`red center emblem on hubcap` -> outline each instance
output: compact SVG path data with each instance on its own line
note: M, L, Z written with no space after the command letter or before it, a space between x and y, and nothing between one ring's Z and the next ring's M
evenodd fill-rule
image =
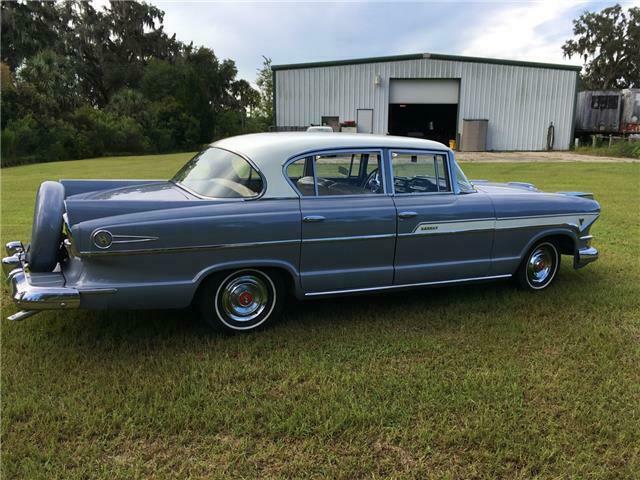
M253 299L253 296L248 292L243 292L239 297L239 301L242 306L246 306L252 303Z

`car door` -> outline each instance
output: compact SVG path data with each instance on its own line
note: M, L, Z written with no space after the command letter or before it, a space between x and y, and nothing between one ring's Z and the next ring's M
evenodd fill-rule
M395 255L395 285L436 282L443 282L483 277L489 275L495 223L494 209L488 196L478 192L463 193L457 192L453 180L450 158L446 152L391 150L390 155L391 174L394 187L394 200L397 211L398 233Z
M287 165L287 176L300 195L301 221L301 244L300 271L302 288L308 293L372 288L393 285L393 261L396 237L396 210L393 200L386 192L383 171L382 150L357 150L357 149L316 153L295 160Z

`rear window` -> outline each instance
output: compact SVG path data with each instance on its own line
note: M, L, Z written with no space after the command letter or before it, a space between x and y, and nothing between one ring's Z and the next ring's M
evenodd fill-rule
M195 156L173 177L172 181L201 196L217 198L249 198L259 196L264 187L262 177L254 167L243 157L227 150L211 147Z

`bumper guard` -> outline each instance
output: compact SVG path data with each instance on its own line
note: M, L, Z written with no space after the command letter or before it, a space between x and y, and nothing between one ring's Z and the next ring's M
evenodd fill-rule
M597 260L599 255L599 253L597 249L593 247L580 248L574 258L574 266L576 269L581 268Z
M581 268L597 260L599 255L599 253L597 249L591 246L591 242L593 237L590 235L586 235L579 238L579 247L574 257L574 268L577 269Z
M57 272L38 274L31 274L25 261L25 253L24 248L20 242L9 242L6 246L6 251L9 256L2 259L3 272L8 278L10 284L12 299L17 306L24 309L8 317L9 320L18 321L29 317L42 310L59 309L77 309L80 305L80 294L77 289L64 286L64 278L61 273Z

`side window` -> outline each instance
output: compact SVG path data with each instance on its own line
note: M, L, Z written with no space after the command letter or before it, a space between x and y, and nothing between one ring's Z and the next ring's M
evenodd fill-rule
M447 192L451 192L451 186L447 166L446 156L443 154L421 153L412 153L394 152L392 155L392 166L395 194L414 194Z
M296 187L302 196L314 196L315 194L313 166L313 157L308 157L306 158L302 158L288 165L287 170L287 175L290 180Z
M336 154L323 154L314 156L317 185L317 196L361 195L384 194L380 154L376 152L348 152Z
M193 158L173 177L173 181L185 187L202 196L217 198L249 198L258 196L262 191L264 187L261 176L248 161L235 153L217 148L212 147L205 150Z
M381 164L381 156L379 152L341 152L315 155L297 160L288 165L286 173L291 183L295 186L302 196L330 196L353 195L371 195L384 193L383 180Z

